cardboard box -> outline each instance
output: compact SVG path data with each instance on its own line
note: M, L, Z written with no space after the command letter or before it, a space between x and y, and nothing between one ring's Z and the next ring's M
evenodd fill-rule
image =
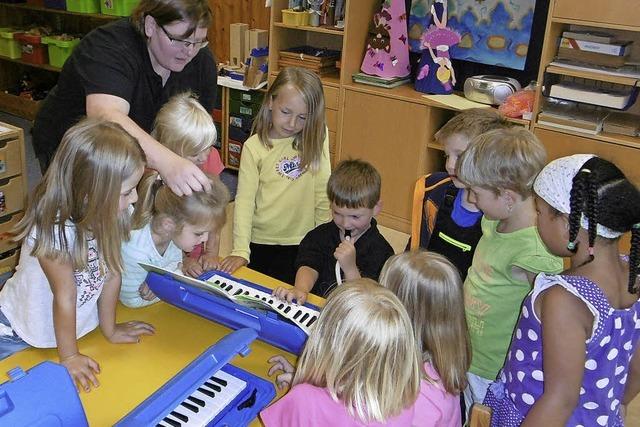
M233 66L241 66L244 62L246 58L245 53L245 34L249 29L249 25L244 23L234 23L230 25L230 64Z
M251 29L245 33L245 60L250 57L251 50L257 48L263 48L268 47L269 40L268 39L268 31L259 29Z

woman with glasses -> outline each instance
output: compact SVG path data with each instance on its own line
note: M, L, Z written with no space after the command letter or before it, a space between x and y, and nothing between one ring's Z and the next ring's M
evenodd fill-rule
M209 181L196 165L170 151L149 135L157 112L172 95L187 91L194 92L207 111L212 111L216 94L217 73L215 60L208 46L207 32L213 18L206 0L141 0L131 16L97 28L85 36L66 62L60 74L58 83L43 102L34 123L33 134L34 147L44 173L65 131L83 116L100 117L119 123L139 141L147 157L148 166L157 170L168 185L178 196L210 187Z

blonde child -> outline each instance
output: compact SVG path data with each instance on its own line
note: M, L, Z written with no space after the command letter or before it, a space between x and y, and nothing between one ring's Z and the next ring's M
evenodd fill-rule
M536 180L534 186L538 216L538 228L542 239L551 252L570 259L570 268L559 275L539 275L532 291L525 300L504 367L498 381L491 386L484 402L493 408L492 426L550 426L579 425L624 426L625 407L640 392L640 310L638 274L640 267L640 192L614 164L592 155L579 154L555 160L545 167ZM620 257L618 243L622 234L631 231L631 257Z
M446 159L446 172L438 172L421 177L416 186L416 191L420 192L415 199L420 202L414 206L412 224L411 249L422 248L445 255L458 269L463 281L471 264L476 246L482 234L480 223L482 212L473 204L468 201L467 191L462 183L457 179L455 169L457 160L467 147L472 139L487 131L498 129L505 129L512 126L499 112L490 108L475 108L462 111L447 122L435 135L435 140L443 146Z
M421 398L425 403L416 407L416 418L423 426L456 427L461 426L460 394L466 386L466 375L471 359L468 335L464 312L462 281L456 267L443 256L432 252L412 251L393 256L386 263L380 277L380 284L389 289L397 296L406 308L412 323L414 334L422 355L422 361L425 374L421 389Z
M308 233L300 243L296 263L297 270L294 288L279 287L274 290L274 296L291 302L295 299L297 303L304 304L309 292L324 297L337 285L336 262L338 262L345 280L352 280L362 277L377 279L387 259L394 254L393 249L378 229L374 217L380 212L381 206L380 194L381 188L381 178L377 170L370 164L361 160L346 160L339 163L329 178L327 189L333 221L319 225Z
M358 279L337 288L329 297L320 317L312 330L297 366L290 392L260 414L265 426L395 426L424 425L415 419L415 414L425 402L420 398L420 365L417 345L411 330L410 320L403 305L393 293L369 279ZM295 369L281 356L276 356L270 360L275 363L270 374L283 367L286 372L278 377L278 386L287 386Z
M224 167L218 152L213 146L217 138L217 131L211 116L192 93L186 92L172 96L161 109L156 117L151 135L161 143L175 153L195 163L206 174L218 176L223 171ZM200 245L185 258L183 268L186 274L196 277L205 271L219 267L219 230L212 230L206 246Z
M562 260L550 254L540 239L536 227L536 215L532 190L534 179L545 164L546 150L532 133L524 129L513 128L489 131L474 139L458 160L456 170L458 179L468 187L469 198L484 214L482 221L482 236L477 246L471 266L464 284L466 318L470 334L473 355L468 377L468 386L464 393L467 412L474 402L481 403L490 382L494 380L504 360L522 301L531 288L535 276L540 272L556 273L562 270Z
M221 270L231 272L251 261L249 267L288 283L293 283L295 278L295 262L298 245L306 233L318 225L329 220L329 205L326 194L326 186L330 173L327 129L325 125L324 100L322 85L317 75L308 70L291 66L282 70L269 89L253 125L254 134L245 142L241 158L237 196L235 202L233 232L233 249L230 256L221 261Z
M128 307L140 307L155 303L158 300L145 282L147 272L138 263L143 262L171 270L180 270L179 264L183 261L183 251L187 253L192 252L195 247L207 242L211 233L215 233L223 226L226 219L225 210L229 200L229 193L225 185L215 176L208 175L212 185L209 191L194 192L188 196L178 196L159 180L157 172L147 172L142 179L138 188L140 197L133 215L131 238L122 244L122 254L124 261L124 268L120 293L120 301Z
M141 336L155 333L151 325L136 321L116 324L115 313L123 262L120 251L121 241L129 235L128 207L137 200L136 186L144 170L145 156L136 140L118 124L94 119L85 119L67 131L44 178L38 186L23 218L16 227L16 238L23 239L20 260L13 277L7 281L0 295L0 359L29 346L45 348L57 347L60 363L66 366L75 381L86 391L99 385L95 375L101 371L96 361L80 352L77 340L94 329L99 324L103 335L112 343L138 343Z

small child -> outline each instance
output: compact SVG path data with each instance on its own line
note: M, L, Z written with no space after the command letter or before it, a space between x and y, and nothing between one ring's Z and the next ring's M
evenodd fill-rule
M464 393L467 412L474 402L481 403L490 382L494 380L504 360L522 301L530 290L536 274L540 272L556 273L562 270L562 260L550 254L541 240L536 228L536 215L532 191L534 179L544 165L546 156L545 149L534 135L525 129L515 128L489 131L474 139L458 161L456 169L458 179L468 187L469 198L484 214L481 224L482 236L478 244L464 285L466 318L470 334L473 356L468 376L468 386Z
M327 190L333 221L318 226L307 234L300 244L296 264L297 270L294 288L277 288L273 294L292 303L294 299L300 304L304 303L309 292L324 297L336 286L336 259L344 273L344 279L349 281L362 277L377 279L386 260L394 254L393 249L378 230L374 217L380 212L381 206L380 196L381 178L376 169L368 163L360 160L347 160L339 163L329 178Z
M124 261L124 268L120 293L120 302L129 307L140 307L152 304L159 301L145 282L147 272L137 263L142 262L154 265L170 270L179 270L179 264L183 259L183 252L192 252L195 247L207 242L211 233L216 233L223 226L226 219L225 210L229 200L229 191L216 175L208 175L212 185L209 191L194 192L188 196L178 196L159 180L157 172L152 171L145 174L138 187L140 198L133 213L131 238L122 244L122 254Z
M230 256L222 261L220 270L231 273L251 260L249 267L290 284L294 282L296 271L294 265L300 241L313 228L329 220L326 186L330 173L328 131L325 125L325 113L323 88L319 77L311 71L296 67L289 67L280 71L267 93L253 124L253 134L243 145L239 174L238 188L234 211L233 238L233 249Z
M195 163L206 174L218 176L223 171L224 167L218 152L213 146L217 138L217 132L213 119L192 93L187 92L175 95L161 108L156 117L151 135L163 145L175 153ZM184 259L183 268L186 274L197 277L207 270L218 268L219 264L219 230L212 230L205 248L201 244Z
M98 386L96 374L100 372L99 365L90 357L80 353L77 340L99 326L103 334L111 343L139 343L140 336L154 334L154 328L147 323L135 321L116 323L116 308L123 262L120 250L121 241L129 236L128 207L137 200L136 187L144 170L145 156L136 140L118 124L94 119L84 119L67 131L43 179L36 189L24 216L15 229L16 239L24 239L16 272L6 283L0 293L0 360L26 347L57 348L60 362L66 367L76 383L86 391Z
M380 277L381 285L391 290L400 300L406 308L413 325L414 334L422 355L425 373L421 390L421 396L426 403L416 407L416 419L420 420L421 425L437 427L461 427L460 394L466 386L466 373L469 367L471 357L464 311L462 282L456 267L443 256L432 252L412 251L393 256L386 262Z
M623 426L626 407L640 390L640 310L638 274L640 270L640 192L614 164L592 155L579 154L558 159L546 166L537 178L534 186L538 216L538 228L545 245L556 255L570 258L570 269L559 275L538 275L532 292L525 300L504 367L498 380L490 387L484 402L493 409L492 426L546 425ZM631 257L620 256L618 246L621 235L631 230Z
M496 110L489 108L475 108L462 111L447 122L435 135L435 140L443 146L446 159L446 172L438 172L421 177L416 184L416 190L412 217L412 233L410 243L410 249L422 248L445 255L458 269L463 281L471 264L476 246L482 234L480 223L482 214L476 206L468 201L467 192L464 186L457 178L455 172L456 162L474 137L490 130L510 128L511 124Z
M421 373L417 344L411 330L411 322L402 304L393 293L369 279L359 279L337 288L330 296L311 332L298 364L290 391L278 401L263 411L260 416L266 426L307 426L311 427L338 426L422 426L422 422L416 422L415 416L421 406L427 404L420 395ZM278 375L278 386L287 386L295 369L280 355L269 360L274 363L269 375L283 367L286 373Z

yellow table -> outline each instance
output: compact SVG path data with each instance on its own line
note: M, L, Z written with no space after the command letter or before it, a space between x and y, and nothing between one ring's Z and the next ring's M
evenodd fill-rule
M159 388L206 349L232 330L226 327L180 309L163 302L142 308L132 310L118 303L117 321L139 320L148 322L156 326L155 336L143 337L139 344L110 344L97 329L79 340L80 351L99 362L101 372L98 377L101 386L87 393L81 391L80 395L90 426L95 427L111 426ZM275 354L283 354L294 363L296 356L256 339L251 346L251 353L245 358L238 356L231 360L232 364L267 379L268 364L267 359ZM0 371L2 375L17 365L26 370L45 360L58 361L56 349L39 349L31 348L15 354L0 362ZM288 285L244 267L236 272L236 276L270 288ZM309 302L319 306L324 304L324 299L310 295ZM0 382L7 380L5 376L0 378ZM262 425L257 420L252 425ZM278 390L278 397L283 393Z

